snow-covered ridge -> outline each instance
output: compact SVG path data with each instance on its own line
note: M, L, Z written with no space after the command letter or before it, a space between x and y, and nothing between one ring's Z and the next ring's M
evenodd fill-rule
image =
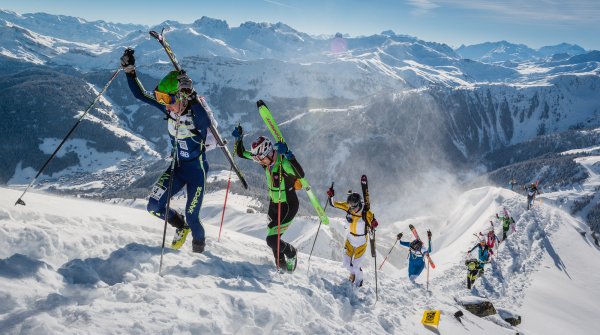
M236 60L253 61L267 59L276 62L287 62L306 65L314 71L320 71L319 64L355 69L350 72L363 71L380 82L395 79L416 87L433 84L455 87L485 82L513 83L539 81L541 71L528 70L518 71L514 69L523 63L532 63L528 68L555 67L551 64L553 52L569 57L586 53L579 46L567 44L544 47L535 52L523 45L515 45L505 41L460 48L456 51L444 44L429 42L387 31L377 35L345 38L347 50L336 50L333 46L335 38L324 39L299 32L284 24L246 22L237 27L231 27L224 21L204 17L190 24L167 21L160 25L150 28L142 26L113 24L101 21L91 22L74 18L40 13L19 15L8 11L0 11L0 18L8 23L0 30L1 53L6 56L38 63L56 63L74 66L82 69L103 68L114 68L124 47L134 46L143 65L166 61L160 47L146 34L149 29L159 30L168 26L168 37L179 58L187 68L190 59L219 57L226 60L231 73L225 76L228 81L235 81L233 73L237 72ZM577 62L589 64L586 68L573 67L559 71L571 73L588 72L598 68L597 60L582 60ZM31 32L25 36L8 33L9 25ZM504 55L502 59L491 58L479 55L484 51L496 55ZM24 43L32 33L36 34L33 43ZM402 88L403 84L387 86L392 89ZM295 80L301 80L300 73L294 73ZM328 74L327 80L336 78ZM353 85L343 81L342 85ZM539 74L530 78L531 73ZM327 92L333 96L337 92ZM476 60L466 60L462 57Z
M581 233L587 230L563 212L541 205L528 212L523 211L524 198L509 191L483 187L458 196L453 211L446 217L431 216L399 222L382 222L378 232L378 262L387 252L399 230L408 234L407 224L414 223L418 230L433 229L433 257L438 267L430 272L430 295L425 290L425 272L413 286L406 278L406 249L396 248L379 274L379 302L375 305L373 266L370 256L365 263L365 286L352 290L339 260L344 236L342 213L329 212L333 219L330 225L322 228L307 278L306 262L317 224L315 218L298 218L284 237L301 249L297 272L280 276L275 273L271 255L264 241L265 214L247 214L252 199L230 194L224 227L219 243L217 239L224 192L207 194L202 213L208 237L207 251L203 255L192 254L188 244L176 252L166 250L162 277L157 275L163 223L142 210L93 202L28 193L25 199L27 206L11 206L21 192L0 188L0 294L4 302L0 310L0 329L7 334L33 331L72 334L86 332L105 334L121 331L131 333L186 332L208 334L308 333L335 334L341 332L391 334L412 334L426 331L419 323L424 309L441 309L440 331L455 334L506 334L510 326L496 317L480 319L466 312L462 324L451 317L458 308L454 299L474 294L488 296L495 304L522 316L523 322L515 331L531 334L547 334L549 322L542 322L542 317L552 318L552 331L594 332L593 322L583 322L597 313L592 302L600 298L600 290L593 284L598 280L600 265L596 257L586 257L584 267L580 255L599 252ZM504 205L517 220L517 229L500 248L484 278L477 281L475 291L469 293L464 286L464 252L476 242L472 234L490 227L488 222ZM557 308L566 300L572 302L568 309ZM560 284L561 290L545 290ZM175 208L184 204L176 200Z

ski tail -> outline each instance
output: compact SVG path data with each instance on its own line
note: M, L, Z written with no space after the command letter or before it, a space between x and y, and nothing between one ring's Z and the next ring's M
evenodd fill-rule
M416 232L416 228L411 224L409 224L409 228L414 236L417 240L420 240L420 238L417 231Z
M430 253L426 253L425 255L427 259L427 260L430 265L432 269L435 269L435 264L431 258L429 254Z
M370 200L368 186L368 180L366 175L362 175L361 178L361 186L363 195L364 203L364 210L363 210L366 214L370 209Z

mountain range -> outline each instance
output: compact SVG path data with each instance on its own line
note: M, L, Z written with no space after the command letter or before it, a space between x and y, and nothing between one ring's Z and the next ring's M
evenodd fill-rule
M126 47L134 48L139 76L148 90L152 90L160 77L172 69L167 57L147 31L163 29L180 62L194 80L197 91L207 97L225 137L239 121L251 138L266 131L256 112L255 101L263 98L269 105L314 185L327 185L332 181L355 189L360 173L368 173L376 190L375 200L385 203L401 202L408 211L414 201L437 203L447 195L444 187L471 181L473 176L500 176L486 173L522 162L511 158L499 163L494 154L508 148L524 148L537 139L566 136L600 127L598 94L600 89L600 52L565 43L536 49L504 41L452 48L446 45L388 31L369 36L310 36L282 23L246 23L231 28L226 21L203 17L188 25L169 20L153 27L97 21L40 13L26 15L0 10L0 49L3 78L0 83L0 111L9 119L4 122L2 156L10 158L2 162L0 183L26 184L60 139L119 65L119 58ZM87 196L143 195L166 163L162 159L169 151L162 114L132 98L123 76L119 76L87 120L68 142L68 146L41 178L40 187L65 191L76 185L89 185ZM251 183L254 195L263 193L259 170L245 161L240 165L256 183ZM228 168L218 152L209 153L213 168ZM558 151L546 165L559 164ZM531 171L522 178L535 178L539 171ZM524 155L531 161L542 157ZM438 195L431 195L431 184ZM403 215L392 210L388 215ZM559 186L549 183L545 187Z

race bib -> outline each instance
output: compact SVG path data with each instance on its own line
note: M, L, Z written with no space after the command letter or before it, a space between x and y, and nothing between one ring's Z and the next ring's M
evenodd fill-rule
M166 187L162 186L163 185L155 184L151 192L150 197L158 201L166 191Z

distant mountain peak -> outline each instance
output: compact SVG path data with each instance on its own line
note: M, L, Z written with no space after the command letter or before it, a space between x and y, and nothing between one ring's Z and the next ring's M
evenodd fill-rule
M225 30L229 30L229 26L226 20L217 19L205 16L202 16L201 18L195 21L194 21L192 25L198 27L212 27Z

